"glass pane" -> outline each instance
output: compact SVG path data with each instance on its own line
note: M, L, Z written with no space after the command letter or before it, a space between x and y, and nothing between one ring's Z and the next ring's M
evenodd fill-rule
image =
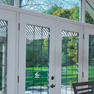
M94 35L89 35L89 56L88 67L89 65L88 70L88 80L90 81L94 81L94 72L93 74L94 68L94 51L93 53L94 47Z
M61 94L74 94L73 88L72 87L72 83L74 83L78 82L78 49L79 35L78 33L66 31L62 31L62 61L61 76Z
M94 1L92 0L86 0L86 4L85 7L86 5L85 12L85 22L87 23L94 24Z
M26 28L26 84L25 88L26 90L25 94L49 94L48 91L48 83L49 85L48 77L49 77L48 75L49 71L48 73L49 59L49 33L50 29L45 27L36 26L32 25L27 25Z
M0 0L0 3L10 5L14 5L14 0Z
M78 0L20 0L20 3L21 7L20 5L21 8L30 10L42 13L44 13L52 15L66 18L79 21L79 13L80 1Z
M3 20L0 20L0 94L6 94L6 87L7 73L7 36L8 26L8 22Z

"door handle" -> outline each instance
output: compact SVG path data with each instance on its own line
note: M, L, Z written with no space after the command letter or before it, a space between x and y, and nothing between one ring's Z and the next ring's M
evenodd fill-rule
M53 77L52 75L51 80L54 80L54 76Z
M52 83L50 87L53 88L56 86L53 84Z

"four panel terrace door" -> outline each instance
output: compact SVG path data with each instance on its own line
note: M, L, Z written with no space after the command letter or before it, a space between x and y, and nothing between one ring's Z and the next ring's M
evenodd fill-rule
M72 86L72 83L80 82L90 80L88 81L92 81L94 78L93 72L94 60L94 56L93 51L94 47L94 28L85 27L82 23L78 23L70 21L63 19L60 21L55 19L50 18L50 16L48 17L44 15L40 14L40 16L36 14L32 15L26 14L23 12L18 12L22 10L17 11L17 16L15 12L0 9L0 94L74 94ZM20 30L18 30L18 23L17 19L20 19ZM85 37L84 39L83 34L84 32Z

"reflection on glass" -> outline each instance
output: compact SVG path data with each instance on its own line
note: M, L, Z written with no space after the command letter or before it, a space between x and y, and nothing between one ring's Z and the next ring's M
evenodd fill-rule
M14 5L14 0L0 0L0 3L10 5Z
M94 46L94 35L89 35L89 56L88 67L89 65L88 70L88 80L90 81L94 81L94 73L93 75L94 67L94 52L93 54Z
M7 29L8 24L7 21L0 20L0 94L6 94L6 83L7 69L6 71L7 67L7 57L6 59L7 55L7 33L8 27Z
M43 13L49 14L52 15L66 18L79 21L79 13L80 1L78 0L20 0L20 2L21 8L22 8L38 12Z
M73 88L72 87L72 83L76 83L78 80L78 44L79 38L78 40L79 36L78 33L66 31L62 31L62 61L61 76L61 94L74 94Z
M94 1L92 0L86 0L85 7L85 22L87 23L94 24Z
M25 94L49 94L48 91L48 72L49 56L49 33L50 29L45 27L36 26L32 25L27 25L26 28L26 80L25 85L26 83L25 89L25 91L26 89Z

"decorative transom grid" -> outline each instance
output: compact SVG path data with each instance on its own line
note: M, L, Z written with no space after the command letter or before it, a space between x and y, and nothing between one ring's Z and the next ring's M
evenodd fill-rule
M26 41L27 39L26 44L26 83L25 81L26 85L25 87L26 93L28 90L29 94L49 94L48 90L49 86L48 88L49 80L48 82L49 75L48 77L49 71L48 72L49 62L49 45L50 33L50 29L46 27L37 26L33 25L29 25L29 23L26 27Z
M8 32L6 32L8 29L8 25L6 21L2 20L0 20L0 37L6 37L6 33Z
M35 39L33 40L43 39L47 39L49 34L49 30L50 32L49 28L39 26L31 25L27 25L26 28L26 38L27 40L31 40Z
M79 34L75 32L64 31L63 29L62 33L62 37L66 37L77 36Z
M62 30L62 66L61 70L62 68L61 73L61 78L62 76L61 81L61 94L74 94L73 87L72 89L72 84L73 82L77 82L78 80L78 45L79 41L78 43L79 39L79 34L75 32L66 31Z

